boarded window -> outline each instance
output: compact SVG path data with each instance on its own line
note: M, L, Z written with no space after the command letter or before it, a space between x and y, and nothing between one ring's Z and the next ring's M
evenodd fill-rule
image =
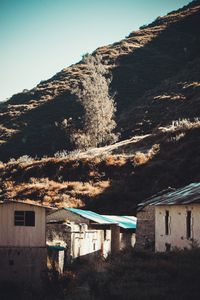
M15 226L35 226L35 212L33 211L15 211L14 216L14 222Z
M192 216L191 211L187 211L186 220L186 233L187 239L190 239L192 236Z
M169 212L170 211L166 210L165 215L165 235L169 235Z

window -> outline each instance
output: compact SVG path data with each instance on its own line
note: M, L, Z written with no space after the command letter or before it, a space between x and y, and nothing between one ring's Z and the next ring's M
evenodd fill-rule
M169 212L170 211L166 210L165 215L165 234L168 235L169 235L169 223L170 217L169 216Z
M35 212L33 211L15 211L14 216L14 222L15 226L35 226Z
M191 211L187 211L186 218L186 235L187 239L190 239L192 236L192 216Z
M9 265L12 266L14 265L14 261L13 260L9 260Z
M169 243L165 243L165 248L166 252L169 252L171 249L171 244Z

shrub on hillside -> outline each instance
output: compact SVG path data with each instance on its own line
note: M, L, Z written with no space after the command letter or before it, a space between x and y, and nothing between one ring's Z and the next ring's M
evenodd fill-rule
M75 87L72 91L78 98L83 107L84 111L84 120L83 129L73 132L71 136L71 140L78 148L83 149L88 149L86 148L101 146L112 143L117 141L118 135L112 132L116 128L116 123L114 117L116 110L114 99L109 93L109 87L111 80L108 75L108 71L104 65L103 65L101 56L84 55L83 59L83 63L87 72L83 75L81 83Z

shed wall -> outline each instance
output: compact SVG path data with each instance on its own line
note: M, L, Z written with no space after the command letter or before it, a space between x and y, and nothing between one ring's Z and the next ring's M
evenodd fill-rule
M0 247L0 282L12 282L24 284L36 285L40 285L46 275L45 272L46 271L47 259L46 248L33 247L29 248L15 247L9 248L11 247Z
M0 207L0 247L4 246L6 247L8 246L13 247L17 246L26 247L46 247L46 233L45 235L46 227L46 219L45 213L46 215L45 209L40 207L25 204L21 203L9 203L5 204L1 204ZM14 212L18 210L19 211L35 211L35 227L29 226L14 226Z

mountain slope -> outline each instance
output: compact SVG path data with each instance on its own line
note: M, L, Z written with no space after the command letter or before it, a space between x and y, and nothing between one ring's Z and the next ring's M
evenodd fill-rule
M0 105L0 160L9 162L0 164L0 200L11 199L30 201L38 201L46 205L61 206L83 206L100 212L125 214L134 213L138 202L143 201L154 194L169 187L181 187L195 181L200 181L200 174L199 170L200 160L200 39L199 27L200 21L200 1L194 1L187 6L166 16L157 18L152 24L145 26L140 30L132 33L125 39L115 44L99 48L94 52L102 55L103 59L108 61L108 66L113 75L112 92L117 92L116 99L118 109L116 119L121 136L121 140L116 144L83 152L75 151L69 154L61 150L73 150L69 137L62 128L62 121L68 119L75 126L79 123L83 113L82 108L70 91L70 87L81 78L85 71L84 65L80 62L63 70L50 79L41 83L32 90L14 95L9 101ZM34 159L27 156L19 158L23 155L31 155ZM55 155L58 150L62 152Z
M189 5L177 11L156 19L153 23L138 31L132 33L126 38L118 43L97 49L94 53L101 54L104 59L108 60L110 69L113 75L112 91L117 92L116 100L118 109L117 118L118 127L122 135L122 139L130 137L135 134L142 134L150 132L158 126L170 124L174 120L181 118L193 118L198 116L200 109L198 100L199 96L200 55L200 39L198 23L200 25L200 1L194 1ZM63 70L50 79L41 83L32 90L14 95L9 101L0 105L1 112L0 117L0 159L4 161L12 157L18 157L25 154L33 156L52 155L58 150L67 149L72 150L68 137L59 125L66 118L71 118L75 125L82 115L82 109L70 92L70 87L80 79L85 70L83 64L80 62Z

